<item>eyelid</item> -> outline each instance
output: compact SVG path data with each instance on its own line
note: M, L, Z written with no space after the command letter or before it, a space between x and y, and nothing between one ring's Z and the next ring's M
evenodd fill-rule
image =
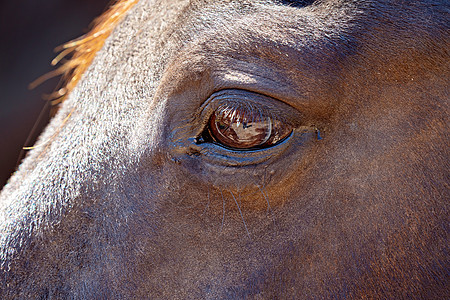
M308 141L313 140L314 130L310 125L304 123L303 115L295 108L277 99L255 92L237 89L225 89L211 94L192 116L191 122L186 122L186 126L180 126L173 130L170 136L170 150L173 161L177 163L184 164L189 168L201 168L201 174L216 174L223 171L220 167L230 167L230 168L268 163L276 163L283 153L291 154L304 148ZM212 115L220 106L231 102L250 105L280 121L286 122L292 129L291 133L285 138L272 146L268 147L242 150L228 148L216 143L200 140L209 122ZM236 174L233 173L233 181Z

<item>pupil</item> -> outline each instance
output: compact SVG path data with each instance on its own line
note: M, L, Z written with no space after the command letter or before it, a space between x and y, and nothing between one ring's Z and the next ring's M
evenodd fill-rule
M218 124L220 130L225 130L227 127L225 124L221 123Z

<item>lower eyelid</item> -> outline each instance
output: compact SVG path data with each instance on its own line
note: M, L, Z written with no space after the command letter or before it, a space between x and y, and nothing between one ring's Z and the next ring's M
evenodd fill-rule
M288 147L290 138L294 136L294 131L292 131L290 135L281 142L272 147L262 149L248 150L243 151L239 150L228 149L213 143L198 143L194 138L189 146L189 153L198 155L211 164L233 167L257 164L261 163L284 152Z
M293 129L287 137L272 147L241 151L243 150L229 149L211 142L199 141L196 137L186 138L175 138L168 148L170 148L171 158L175 163L184 165L187 169L198 170L200 176L211 176L223 173L220 168L237 168L245 166L254 166L277 163L285 163L286 159L281 159L299 152L306 148L309 143L315 140L316 134L315 127L307 126L301 126ZM246 169L238 169L245 173Z

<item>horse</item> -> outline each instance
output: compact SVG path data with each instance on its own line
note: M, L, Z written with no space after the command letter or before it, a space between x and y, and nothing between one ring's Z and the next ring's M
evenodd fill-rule
M91 33L64 46L56 61L69 54L73 55L54 72L63 74L66 84L56 92L59 110L0 194L0 299L449 299L448 277L448 167L449 5L444 1L335 0L299 1L275 0L120 0L96 20Z

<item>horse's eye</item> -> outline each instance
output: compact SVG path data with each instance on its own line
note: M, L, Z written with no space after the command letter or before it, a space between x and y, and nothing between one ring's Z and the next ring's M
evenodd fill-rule
M243 150L252 150L266 148L274 145L280 142L288 136L292 132L293 128L274 117L265 115L264 113L249 106L239 106L223 104L215 110L209 120L207 128L209 136L205 139L210 139L214 142L228 148Z

